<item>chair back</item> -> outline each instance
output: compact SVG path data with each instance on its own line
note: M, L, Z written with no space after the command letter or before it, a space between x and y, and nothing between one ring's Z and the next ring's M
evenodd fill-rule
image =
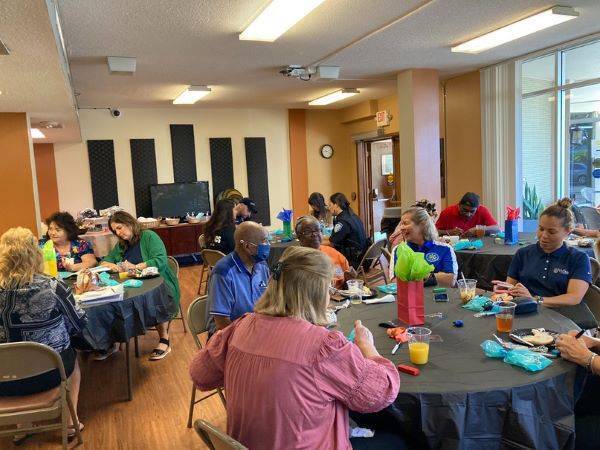
M593 315L597 323L600 318L600 288L594 285L590 285L587 291L582 300L582 301L589 309Z
M247 450L249 449L234 439L204 420L199 419L194 422L194 427L197 433L210 450Z
M47 345L34 342L15 342L0 344L0 379L14 381L39 375L52 370L58 369L63 382L67 380L63 364L59 354Z
M591 270L592 280L592 284L595 284L600 274L600 263L597 259L589 257L589 261L590 259Z
M580 206L579 210L583 218L583 222L586 226L587 229L592 229L596 230L600 229L600 214L595 207L587 206Z
M190 305L187 311L187 323L198 348L202 348L202 344L197 336L207 331L206 327L207 319L207 295L196 298Z
M577 223L581 223L585 224L585 218L584 218L580 209L580 208L581 207L574 204L571 207L571 209L575 217L575 222Z
M200 253L202 258L206 265L208 265L211 269L215 266L218 261L226 255L220 251L208 249L203 249Z
M367 250L364 255L359 267L365 267L366 265L371 266L381 257L383 250L387 243L387 239L380 239L371 245Z
M168 264L170 268L176 277L178 280L179 278L179 273L180 269L178 261L172 256L167 256L168 262Z

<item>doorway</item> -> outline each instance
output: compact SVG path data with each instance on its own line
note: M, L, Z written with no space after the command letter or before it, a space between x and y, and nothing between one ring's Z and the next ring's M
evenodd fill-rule
M359 203L360 215L368 235L372 237L381 230L381 222L385 208L400 205L399 190L399 140L397 135L357 142L357 160L359 188Z

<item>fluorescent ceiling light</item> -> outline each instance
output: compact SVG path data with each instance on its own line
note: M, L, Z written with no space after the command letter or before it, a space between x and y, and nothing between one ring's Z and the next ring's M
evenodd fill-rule
M309 101L309 105L327 105L335 102L340 101L360 93L357 89L342 89L326 95L311 101Z
M206 86L189 86L185 91L180 94L177 98L173 100L173 104L193 104L211 92L210 88Z
M46 137L39 129L35 128L31 128L31 134L32 138L37 139L42 139Z
M326 0L273 0L252 22L239 36L239 40L246 40L272 42L274 41Z
M556 6L552 8L526 18L491 32L483 35L451 48L452 52L470 53L475 54L520 38L536 32L575 18L580 14L570 7Z

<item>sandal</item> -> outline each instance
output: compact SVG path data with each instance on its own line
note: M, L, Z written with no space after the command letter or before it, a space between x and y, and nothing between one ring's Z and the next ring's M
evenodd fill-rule
M68 438L72 438L76 437L76 433L75 426L73 425L69 425L67 434ZM80 433L83 431L85 427L83 423L81 422L79 422L79 429Z
M160 338L159 343L160 344L164 344L168 347L164 350L157 348L155 348L152 352L149 358L150 361L157 361L162 359L168 355L171 351L170 343L168 339Z

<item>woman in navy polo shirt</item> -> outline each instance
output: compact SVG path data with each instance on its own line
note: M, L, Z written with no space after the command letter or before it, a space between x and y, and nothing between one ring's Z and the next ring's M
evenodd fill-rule
M451 287L455 285L458 270L458 266L455 254L453 248L449 245L441 242L437 242L438 237L438 233L434 223L430 215L424 208L418 207L412 207L403 213L400 223L398 227L402 238L413 251L425 253L425 260L434 266L434 270L433 275L438 284L445 286ZM395 263L395 248L392 253L394 256L394 264L390 266L391 278L394 278L393 271Z
M538 243L519 249L513 259L509 268L507 282L515 286L508 291L512 296L527 297L534 297L541 304L550 307L572 306L580 303L592 281L590 263L587 255L575 248L566 245L564 241L573 229L574 225L574 216L571 210L571 199L565 198L546 208L540 215L537 234Z

